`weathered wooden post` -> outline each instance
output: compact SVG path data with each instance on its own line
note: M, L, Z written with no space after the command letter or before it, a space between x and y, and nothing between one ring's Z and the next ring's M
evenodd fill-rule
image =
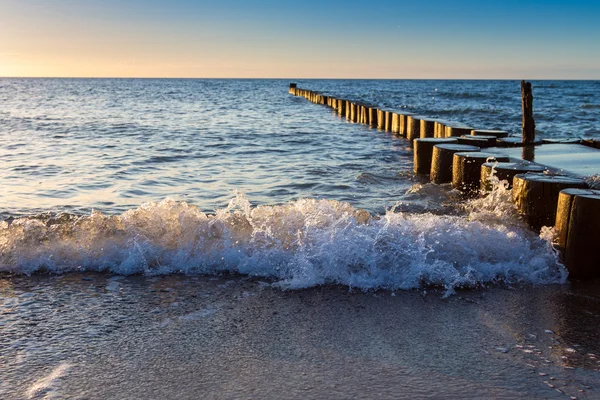
M369 123L368 114L368 106L367 106L363 104L360 107L360 122L364 124L368 124Z
M289 88L289 93L295 95L296 93L297 84L295 83L290 83Z
M508 156L482 152L459 152L454 154L452 172L453 176L452 181L452 186L468 195L475 195L480 191L481 166L487 162L509 162Z
M350 102L350 121L355 122L356 122L357 112L357 107L356 103L352 102Z
M431 173L433 146L440 144L448 144L457 143L456 138L420 138L413 141L414 147L414 172L418 174L429 174Z
M508 185L507 189L512 189L513 179L515 175L529 173L533 172L542 173L548 169L540 164L521 162L498 162L484 163L481 167L481 191L491 191L494 185L490 182L490 178L494 172L496 176L500 181L506 180Z
M381 109L377 109L377 128L383 130L385 130L385 110Z
M394 133L399 134L400 128L400 116L397 112L393 112L392 115L392 119L391 132Z
M525 144L530 144L534 143L535 139L535 122L533 116L533 102L532 87L530 82L521 81L522 108L523 112L522 121L522 130L523 138L522 142Z
M445 130L446 124L450 123L448 121L437 119L434 123L434 137L437 138L442 138L446 137Z
M415 114L408 112L404 112L404 111L400 113L399 130L399 135L402 136L406 137L408 128L408 117Z
M340 99L338 99L337 103L338 109L337 107L338 115L340 116L344 116L346 111L346 100Z
M600 191L596 190L574 189L565 189L560 192L558 202L555 227L557 235L557 247L562 253L562 259L569 272L569 277L577 279L591 279L600 277L600 228Z
M457 122L452 122L445 125L444 130L445 137L454 137L459 136L468 135L472 132L473 128L468 126L468 125Z
M361 108L361 104L360 103L356 103L355 117L354 122L359 123L361 122L362 114Z
M378 119L377 117L378 109L375 107L369 107L368 110L368 121L367 123L371 126L375 126L376 128Z
M535 159L535 150L534 146L530 145L524 145L522 149L522 152L521 159L533 162Z
M415 115L407 115L406 134L406 138L411 142L411 146L413 140L420 137L420 122L423 117Z
M512 192L513 200L517 208L527 222L535 229L539 229L543 226L552 226L555 224L558 199L561 190L572 188L583 189L587 188L586 181L582 178L554 175L528 173L516 175L513 179L513 188Z
M356 122L358 123L362 123L362 109L363 107L361 103L357 103L356 110Z
M423 138L434 137L434 133L435 119L424 118L420 120L420 137Z
M391 110L385 110L385 115L384 130L388 132L390 132L392 131L392 127L393 113Z
M521 142L523 146L522 153L522 158L529 161L533 161L535 156L534 150L532 146L535 142L535 122L533 116L533 101L532 86L530 82L521 81L522 109L523 113L522 118L522 138Z
M356 111L357 115L356 122L358 123L362 123L363 115L363 104L359 103L357 103L357 109Z
M460 152L479 152L480 148L475 146L454 144L436 144L433 148L430 176L431 181L437 184L449 183L452 182L453 176L453 154ZM420 141L425 139L419 139Z

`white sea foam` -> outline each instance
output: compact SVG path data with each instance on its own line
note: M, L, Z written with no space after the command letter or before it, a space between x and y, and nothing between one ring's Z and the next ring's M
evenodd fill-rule
M489 197L468 202L462 215L441 215L392 212L374 218L367 212L338 201L303 199L283 205L254 207L241 195L231 200L229 206L213 215L207 215L192 205L167 199L158 203L148 203L117 216L108 216L97 212L85 217L48 220L25 218L0 223L0 271L28 274L43 271L62 273L73 271L103 271L118 274L138 274L155 275L175 273L210 274L229 272L271 278L284 288L303 288L324 284L339 284L362 289L407 289L431 285L442 286L451 291L457 287L472 287L492 282L517 283L554 283L566 281L566 271L557 261L547 231L542 237L526 228L518 218L508 192L500 187Z

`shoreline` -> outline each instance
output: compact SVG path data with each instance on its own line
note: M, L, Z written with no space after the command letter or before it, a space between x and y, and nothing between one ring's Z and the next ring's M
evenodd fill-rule
M59 367L65 372L39 393L50 391L61 398L153 397L174 398L324 398L348 398L358 394L381 398L570 398L588 399L600 397L600 307L599 282L512 288L502 287L458 291L456 295L444 298L441 291L429 290L364 293L331 286L292 291L276 289L260 279L237 277L114 277L88 273L49 277L0 278L4 313L10 297L10 323L1 327L8 350L1 355L6 382L0 389L5 398L14 398L28 391Z

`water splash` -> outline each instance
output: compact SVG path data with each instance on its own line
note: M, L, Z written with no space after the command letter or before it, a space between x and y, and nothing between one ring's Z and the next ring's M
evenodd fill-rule
M115 216L95 212L88 216L30 217L0 222L0 271L23 274L45 271L60 273L75 271L95 271L119 274L203 274L236 273L273 279L281 287L294 289L326 284L339 284L362 289L407 289L433 285L452 290L458 287L473 287L495 282L516 283L546 283L565 282L565 269L558 263L548 240L528 230L510 210L508 195L499 190L486 198L468 202L464 214L448 216L427 213L415 214L390 211L378 218L340 201L304 199L277 206L252 206L244 196L236 195L226 208L217 211L215 215L207 215L193 205L168 199L157 203L149 203Z

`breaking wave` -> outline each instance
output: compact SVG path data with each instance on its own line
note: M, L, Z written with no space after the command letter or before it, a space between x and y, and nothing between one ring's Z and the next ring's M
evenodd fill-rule
M439 285L450 291L459 287L474 287L491 283L560 283L566 280L566 270L558 263L550 242L551 231L540 235L527 229L518 218L506 191L498 190L490 197L467 202L464 210L456 215L441 215L389 211L382 216L373 216L346 203L330 200L301 199L284 205L252 207L247 199L240 195L231 200L230 205L209 216L193 205L168 199L155 203L148 203L119 215L105 215L97 211L87 216L63 215L26 217L0 222L0 272L26 274L41 272L64 273L75 271L94 271L128 275L133 274L159 275L176 273L189 274L236 273L273 279L280 287L294 289L326 284L338 284L361 289L405 289Z

